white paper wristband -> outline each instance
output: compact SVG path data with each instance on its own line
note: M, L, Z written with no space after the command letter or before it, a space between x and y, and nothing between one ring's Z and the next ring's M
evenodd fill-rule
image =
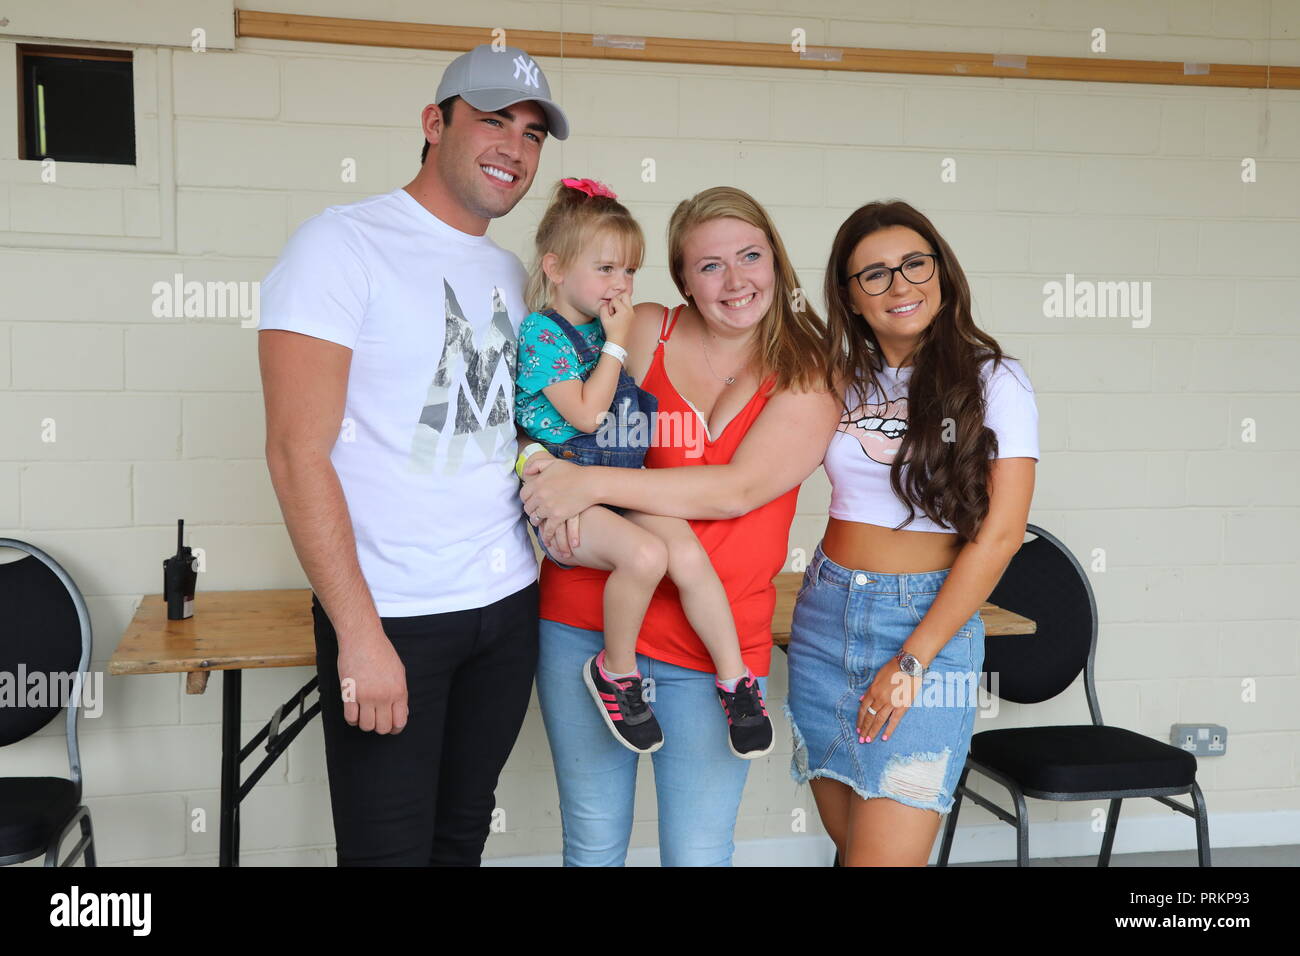
M626 364L627 352L621 345L607 341L603 346L601 350L603 353L607 353L615 357L621 363Z

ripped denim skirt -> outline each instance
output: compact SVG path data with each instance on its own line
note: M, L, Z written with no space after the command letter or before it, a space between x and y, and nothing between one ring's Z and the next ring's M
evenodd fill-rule
M927 668L917 697L886 740L878 734L868 743L859 743L856 726L860 702L879 669L894 657L931 606L950 570L905 574L890 574L845 568L826 557L819 542L806 572L795 605L789 649L789 691L785 709L793 730L792 778L800 784L818 776L839 780L864 798L887 797L910 806L948 813L968 752L978 705L978 690L984 655L984 625L978 611L951 637Z

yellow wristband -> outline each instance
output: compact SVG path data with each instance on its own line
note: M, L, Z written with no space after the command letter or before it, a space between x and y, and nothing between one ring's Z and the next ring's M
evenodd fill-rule
M523 478L523 469L525 464L529 457L539 451L545 450L543 446L539 443L533 442L526 446L518 455L515 465L515 470L518 477Z

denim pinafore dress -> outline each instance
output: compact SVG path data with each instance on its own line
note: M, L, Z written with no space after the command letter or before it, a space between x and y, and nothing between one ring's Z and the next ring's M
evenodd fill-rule
M611 414L596 432L579 434L561 443L536 439L554 457L581 465L600 465L616 467L641 468L654 434L654 417L658 407L657 397L636 385L633 378L621 367L618 382L609 410ZM553 320L569 338L584 366L596 362L601 351L591 344L561 315L549 309L543 313ZM570 569L575 566L561 563L549 551L539 530L528 522L525 510L525 520L531 528L544 555L562 569ZM621 516L627 509L618 506L603 505Z
M557 458L582 465L641 468L654 436L654 417L658 407L657 397L638 386L633 378L620 366L618 384L607 416L600 428L591 433L581 433L561 443L537 440L546 450ZM600 349L592 345L558 312L548 309L543 313L551 318L569 338L584 366L593 363L599 358Z

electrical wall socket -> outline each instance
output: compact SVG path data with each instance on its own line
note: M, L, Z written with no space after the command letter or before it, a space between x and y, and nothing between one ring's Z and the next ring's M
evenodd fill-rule
M1227 730L1225 726L1209 724L1173 724L1171 730L1170 743L1197 756L1219 756L1226 754Z

